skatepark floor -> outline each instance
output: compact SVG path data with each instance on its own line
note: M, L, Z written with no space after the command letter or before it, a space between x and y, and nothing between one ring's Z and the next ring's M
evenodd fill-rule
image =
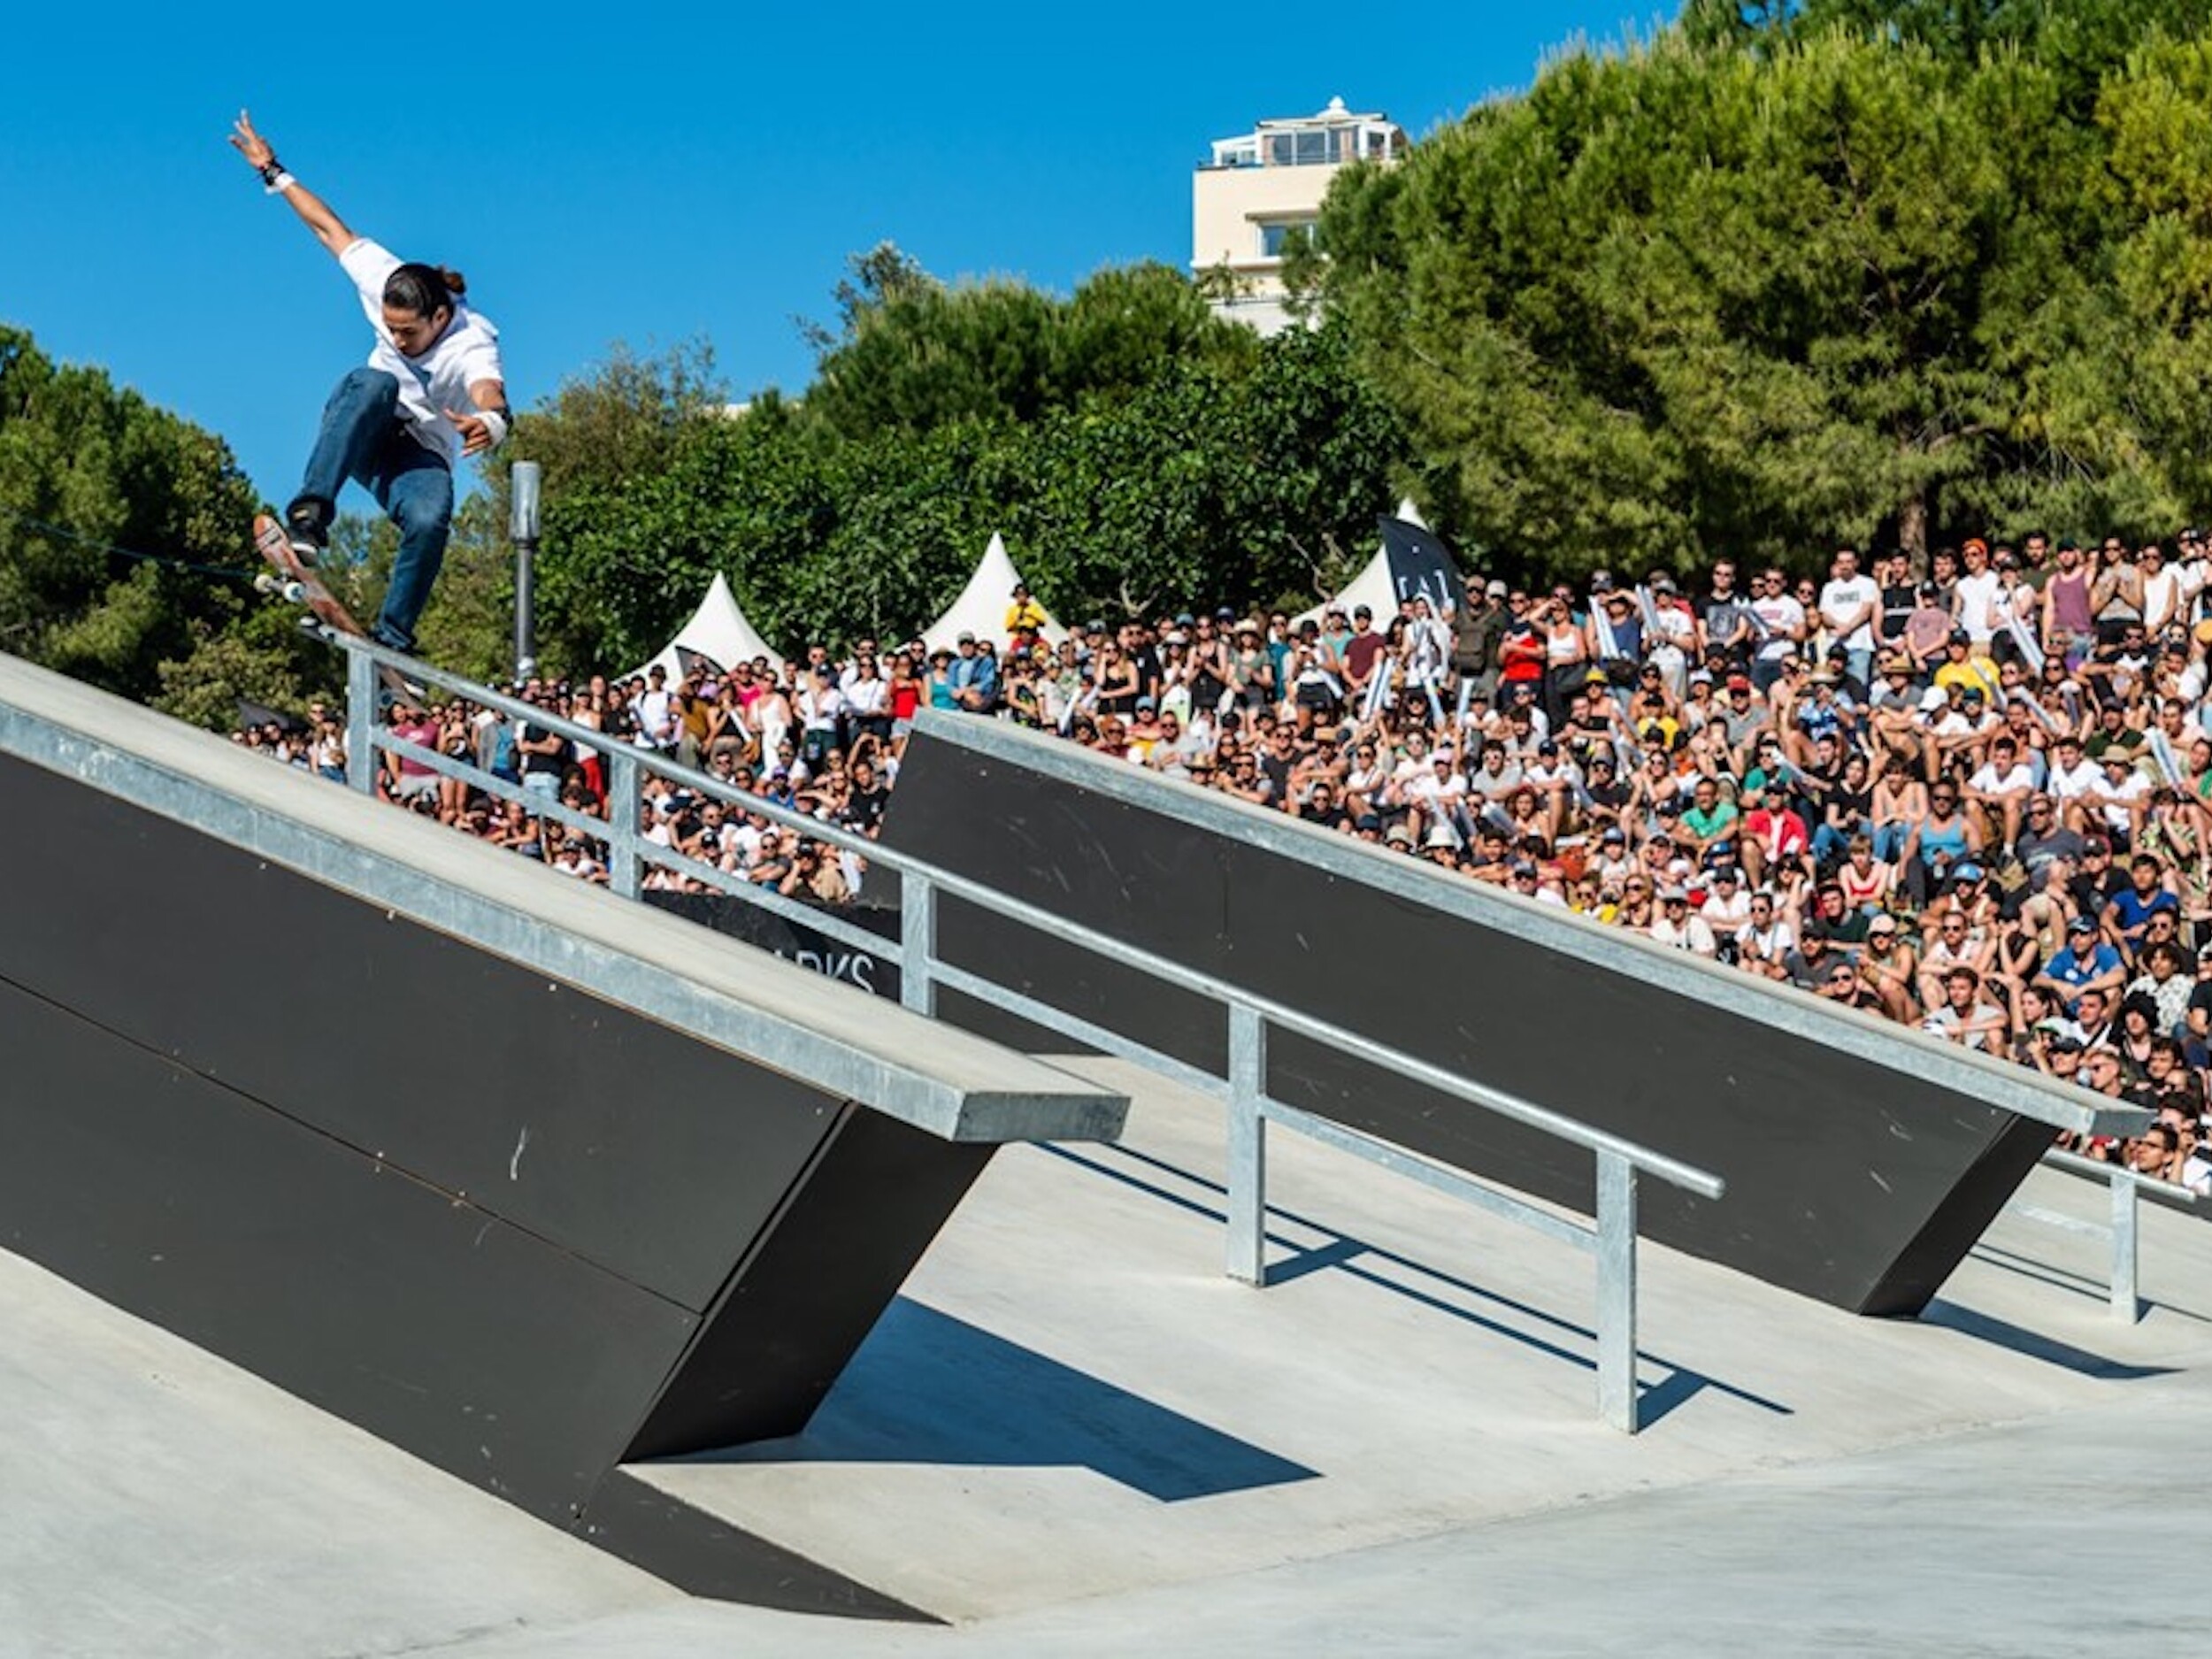
M1271 1287L1258 1292L1222 1277L1221 1125L1210 1104L1110 1062L1067 1061L1137 1100L1122 1147L1011 1148L996 1158L802 1438L638 1471L672 1492L949 1621L939 1626L855 1624L694 1601L2 1252L0 1260L0 1655L450 1655L461 1659L652 1659L689 1654L895 1655L1462 1653L1471 1647L1553 1654L2168 1654L2207 1649L2188 1563L2212 1509L2201 1476L2212 1436L2212 1227L2146 1205L2140 1325L2108 1317L2100 1245L2008 1210L1919 1322L1861 1320L1648 1244L1640 1252L1644 1432L1624 1438L1595 1418L1589 1257L1279 1131L1271 1140ZM2040 1170L2024 1204L2101 1219L2104 1189Z

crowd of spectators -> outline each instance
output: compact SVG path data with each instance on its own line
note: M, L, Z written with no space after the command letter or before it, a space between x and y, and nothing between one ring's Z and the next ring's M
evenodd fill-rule
M1689 592L1665 572L1527 588L1471 580L1465 603L1417 592L1385 617L1332 607L1310 618L1219 611L1079 626L1053 641L1025 591L1014 594L1000 641L964 636L948 650L860 640L841 661L817 645L796 662L518 685L513 695L605 737L589 746L461 702L390 711L396 732L588 816L605 813L608 752L632 743L864 837L879 826L909 721L920 705L1018 720L1123 759L1970 1048L2156 1112L2146 1136L2079 1148L2202 1192L2212 1189L2212 547L2185 529L2171 543L1969 542L1926 560L1837 551L1824 580L1722 560ZM865 862L657 779L648 783L643 827L672 852L746 881L833 903L858 891ZM391 799L587 880L606 879L603 849L588 832L389 755L379 787ZM239 740L334 778L346 775L342 726L319 704L300 731L249 726ZM648 886L697 887L680 868L654 867Z

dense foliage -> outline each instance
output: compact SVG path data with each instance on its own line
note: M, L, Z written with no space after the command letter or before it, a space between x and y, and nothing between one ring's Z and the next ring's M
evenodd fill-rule
M253 503L249 488L220 440L149 403L96 369L54 364L23 331L0 326L0 649L134 698L154 701L196 719L230 719L236 695L251 688L280 695L294 688L295 642L282 634L257 645L244 636L255 609L244 586L189 567L237 565Z
M1188 280L1158 265L1104 271L1064 301L1009 283L943 287L889 248L856 260L836 330L820 329L818 377L801 401L766 396L729 410L703 352L683 350L653 362L622 355L518 424L513 453L546 465L546 549L540 589L541 638L556 658L631 663L657 646L720 570L766 636L785 648L868 633L901 636L925 625L957 591L992 533L1000 533L1043 601L1063 615L1120 616L1181 603L1310 602L1351 569L1392 494L1403 439L1394 415L1356 371L1348 334L1335 327L1265 342L1214 317ZM652 440L648 457L587 436L618 410Z
M1989 527L2169 532L2207 503L2204 320L2212 273L2212 49L2204 5L2084 4L2084 0L1814 0L1803 5L1690 5L1682 28L1613 53L1576 50L1549 65L1527 96L1497 100L1417 146L1401 168L1353 170L1334 188L1320 229L1322 297L1351 326L1371 378L1392 392L1449 527L1548 567L1688 565L1722 551L1804 563L1839 540L1918 546Z

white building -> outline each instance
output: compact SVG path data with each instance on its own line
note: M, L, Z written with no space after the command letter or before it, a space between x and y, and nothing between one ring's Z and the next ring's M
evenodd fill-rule
M1328 108L1311 117L1261 120L1251 133L1213 142L1210 161L1199 166L1194 180L1193 272L1200 275L1225 270L1234 281L1236 295L1216 302L1216 310L1270 335L1289 326L1280 272L1286 238L1294 231L1313 227L1330 183L1344 165L1356 160L1394 161L1408 145L1404 133L1382 115L1348 112L1340 98L1333 98Z

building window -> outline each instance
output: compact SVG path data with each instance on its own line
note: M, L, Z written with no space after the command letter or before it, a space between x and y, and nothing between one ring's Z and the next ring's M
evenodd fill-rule
M1310 235L1316 223L1312 219L1261 223L1259 227L1260 257L1268 259L1279 259L1284 257L1288 242L1294 234Z
M1348 158L1346 140L1348 135L1342 128L1308 128L1270 134L1267 138L1267 161L1270 165L1307 165L1333 164Z

